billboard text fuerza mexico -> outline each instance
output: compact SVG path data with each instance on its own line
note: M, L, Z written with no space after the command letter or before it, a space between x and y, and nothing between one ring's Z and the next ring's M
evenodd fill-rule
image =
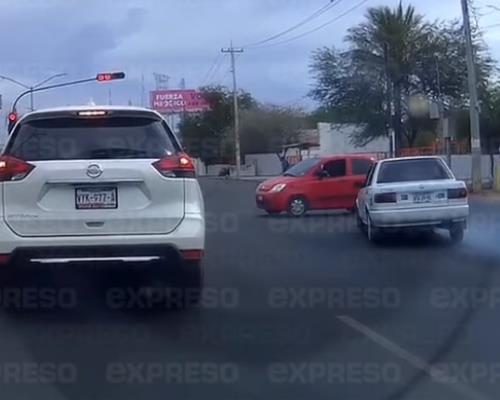
M151 92L151 108L162 113L166 113L201 112L210 110L210 106L204 97L202 93L195 90L157 90Z

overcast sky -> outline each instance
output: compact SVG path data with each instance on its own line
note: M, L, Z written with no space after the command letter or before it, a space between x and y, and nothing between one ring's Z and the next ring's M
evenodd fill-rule
M109 84L90 84L36 95L37 107L71 104L86 104L92 99L97 103L108 103L110 93L113 104L141 103L141 75L144 74L147 94L154 87L153 72L171 75L170 87L177 87L184 77L188 87L196 87L203 83L230 85L229 60L225 55L220 61L218 69L212 68L212 74L207 75L222 46L227 46L232 38L235 46L243 46L266 38L295 24L326 4L329 0L1 0L0 24L1 56L0 73L29 84L35 83L54 73L65 72L72 79L86 78L99 71L124 70L127 74L126 81ZM383 4L395 6L399 0L368 0L365 4L324 28L302 38L275 46L248 48L237 60L238 81L241 87L251 92L258 100L283 104L311 105L310 100L304 100L311 83L308 71L311 51L322 46L341 45L346 28L361 21L368 7ZM415 0L411 3L430 19L460 17L460 0ZM319 26L358 4L361 0L340 0L339 4L323 15L275 42L290 38ZM498 0L473 0L483 15L478 21L485 27L500 22L500 12L486 7L487 3L498 4ZM500 59L500 25L488 29L486 39L495 58ZM0 91L3 95L3 109L7 108L20 88L6 81L0 81Z

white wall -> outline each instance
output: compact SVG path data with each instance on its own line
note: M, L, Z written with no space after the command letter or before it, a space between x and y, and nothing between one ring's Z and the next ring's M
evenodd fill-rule
M221 169L230 167L230 165L228 164L216 164L212 165L208 165L206 169L207 169L207 175L210 176L218 176L221 170Z
M389 153L390 149L390 140L386 137L382 137L375 139L362 147L355 146L352 142L352 135L361 130L363 126L352 124L342 124L318 123L318 127L320 144L320 152L324 155L335 154L358 153L375 153L384 152Z
M206 167L202 160L198 158L194 159L196 171L196 173L198 176L202 176L206 175Z
M451 168L457 179L463 180L467 182L467 183L471 183L472 179L472 157L469 153L468 155L451 155ZM484 186L490 186L493 181L491 166L491 159L490 155L482 155L481 169L483 182ZM496 155L494 158L494 162L498 165L500 164L500 156Z
M245 155L245 164L251 164L255 166L255 171L256 175L261 176L271 176L280 175L282 172L282 166L280 161L277 155L273 153L262 153L258 154L249 154Z
M243 164L245 165L241 165L240 172L240 176L243 177L251 177L256 176L256 172L255 165L251 164ZM230 171L230 175L233 177L236 176L236 171L234 166L232 166Z

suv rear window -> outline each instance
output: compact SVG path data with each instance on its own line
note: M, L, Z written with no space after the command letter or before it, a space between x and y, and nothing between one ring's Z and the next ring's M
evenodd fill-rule
M14 135L4 153L29 161L88 159L121 159L160 158L177 150L175 144L166 128L161 121L142 117L119 117L87 119L66 117L35 120L23 124L12 134Z
M451 178L440 160L430 158L432 159L422 159L400 160L383 162L380 166L377 181L379 183L387 183L411 181L434 180L450 179Z

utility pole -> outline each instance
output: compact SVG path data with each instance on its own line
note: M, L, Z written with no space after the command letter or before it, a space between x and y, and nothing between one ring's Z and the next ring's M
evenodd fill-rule
M221 53L229 53L231 57L231 70L233 78L233 95L234 117L234 130L235 152L236 172L236 176L238 179L240 175L241 163L240 145L239 126L239 117L238 98L236 76L235 53L243 53L243 48L234 48L231 41L230 47L221 49Z
M392 90L392 86L389 71L388 48L388 44L384 42L384 64L385 70L386 110L386 125L387 133L389 137L389 157L397 157L398 150L399 150L395 132L393 125L394 118L393 120Z
M479 112L479 105L477 89L477 81L476 70L474 60L474 55L470 22L469 8L467 0L461 0L463 14L467 64L468 74L468 80L470 103L470 119L471 141L472 165L472 188L473 192L478 192L482 190L481 155L480 127Z

